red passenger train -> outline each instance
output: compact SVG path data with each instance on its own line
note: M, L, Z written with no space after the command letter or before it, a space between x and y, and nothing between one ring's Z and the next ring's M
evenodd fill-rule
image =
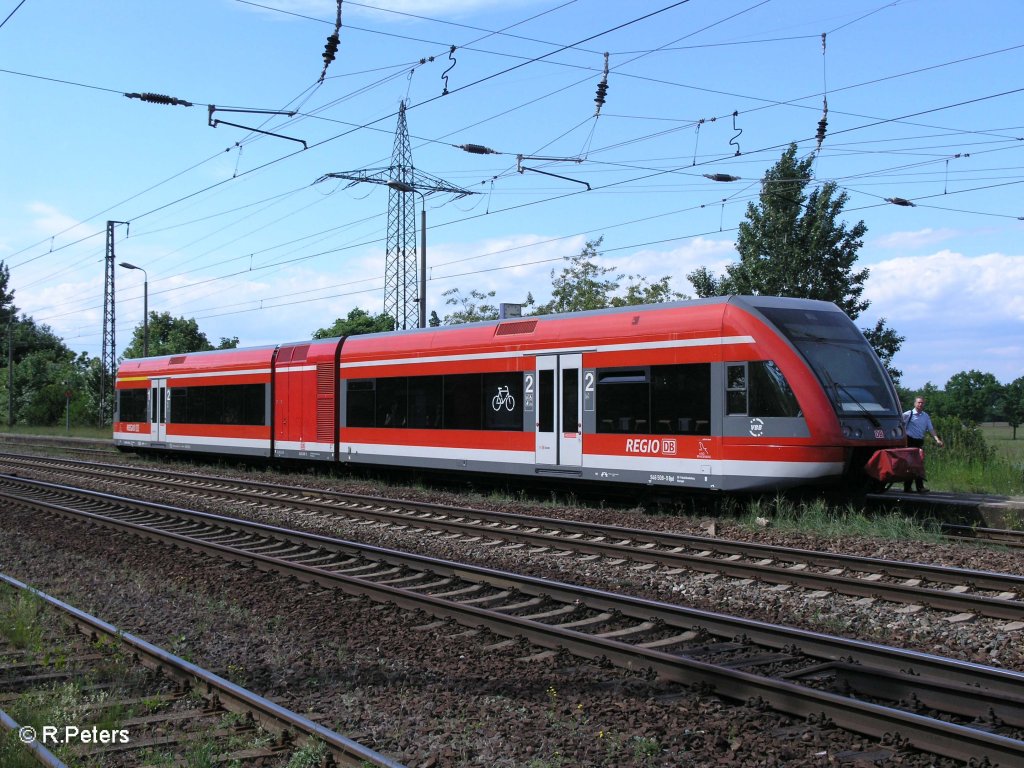
M723 491L760 490L863 477L863 467L875 451L904 445L898 398L885 369L855 324L832 303L769 297L724 297L676 303L523 318L242 349L125 360L118 370L114 441L121 448L202 452L328 462Z

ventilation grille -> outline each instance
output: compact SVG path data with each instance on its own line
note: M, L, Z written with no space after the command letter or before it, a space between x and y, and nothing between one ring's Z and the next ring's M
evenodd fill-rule
M334 362L323 362L317 364L316 415L316 433L318 442L333 442L335 438L334 429L335 422L334 415L335 411L334 382Z
M184 363L187 357L183 355L181 356L177 356L171 357L168 363L170 365L179 365Z
M280 349L276 360L277 364L292 363L298 363L306 360L310 344L305 344L296 346L284 347Z
M501 336L533 333L536 327L538 321L534 318L529 320L522 320L503 323L499 324L495 332L495 336Z

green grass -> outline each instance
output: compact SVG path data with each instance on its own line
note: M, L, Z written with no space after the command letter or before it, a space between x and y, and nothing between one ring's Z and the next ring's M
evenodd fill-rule
M112 427L101 428L93 426L72 426L70 431L66 430L63 424L56 426L33 426L18 424L11 427L5 423L0 426L0 434L27 435L37 435L57 437L77 437L93 439L112 439Z
M1018 429L1018 439L1012 440L1013 430L1006 424L985 424L976 429L990 450L988 456L979 456L977 451L960 451L946 447L939 449L926 440L926 468L929 485L936 489L956 492L1024 496L1024 429Z
M42 601L33 595L23 592L15 592L6 588L0 594L0 635L16 649L37 652L42 650L43 630L39 618Z
M1017 427L1017 440L1013 440L1013 429L1005 423L987 423L980 426L981 433L985 438L987 443L995 448L997 455L1017 464L1024 464L1024 427Z
M753 530L760 530L762 523L758 520L770 520L773 529L814 535L824 538L838 540L853 536L882 538L899 541L913 540L931 542L940 541L942 537L934 526L909 518L903 513L889 511L873 514L849 504L843 507L836 507L821 498L796 501L782 496L753 498L736 509L736 516L741 525Z

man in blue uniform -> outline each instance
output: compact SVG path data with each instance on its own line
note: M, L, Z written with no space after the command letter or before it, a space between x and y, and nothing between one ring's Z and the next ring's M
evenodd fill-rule
M937 434L931 421L929 414L923 410L925 400L921 397L917 397L914 404L914 408L903 413L903 421L907 437L907 447L923 447L925 435L930 432L936 444L941 447L943 443ZM915 479L917 493L928 493L924 487L923 478L919 477ZM904 482L904 492L911 492L911 481Z

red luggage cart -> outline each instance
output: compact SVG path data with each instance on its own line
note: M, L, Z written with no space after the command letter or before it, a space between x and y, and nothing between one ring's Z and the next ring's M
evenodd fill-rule
M908 482L925 477L923 449L914 447L887 449L876 451L865 465L865 472L887 489L890 485L896 482Z

